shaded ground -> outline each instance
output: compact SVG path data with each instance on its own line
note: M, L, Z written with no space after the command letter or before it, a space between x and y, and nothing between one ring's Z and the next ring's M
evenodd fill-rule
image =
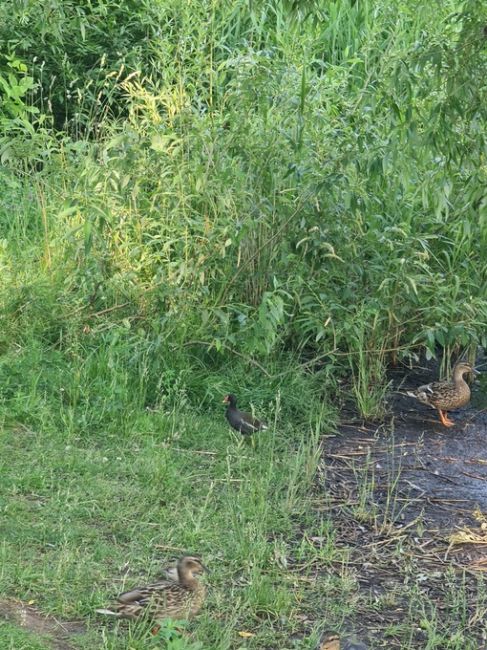
M486 599L480 574L487 569L487 521L476 510L487 511L487 415L484 386L477 384L469 407L451 415L457 424L450 429L444 428L436 418L436 412L404 395L405 391L437 378L436 370L398 371L391 374L393 384L389 406L390 414L387 423L376 427L349 421L342 424L339 436L327 441L320 470L320 487L326 493L327 505L323 508L332 511L338 544L350 549L350 566L361 586L363 618L350 624L372 647L423 648L485 648ZM442 640L442 634L451 635L451 620L458 620L459 632L458 643ZM435 630L430 629L434 618Z

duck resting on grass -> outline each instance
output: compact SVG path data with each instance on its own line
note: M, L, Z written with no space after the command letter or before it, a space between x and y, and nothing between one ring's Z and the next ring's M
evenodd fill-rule
M453 370L453 377L451 381L442 381L434 382L421 386L415 390L406 392L408 395L415 398L420 402L438 410L441 423L447 427L452 427L455 423L447 417L447 411L459 408L466 405L470 400L471 392L469 386L463 377L466 373L480 374L471 364L465 361L460 361L455 366Z
M223 402L227 404L226 416L227 420L232 428L244 435L249 435L259 431L268 429L267 425L250 414L239 410L237 407L237 397L233 394L227 394L224 398Z
M162 580L148 585L137 587L118 596L117 601L111 609L97 609L97 613L134 620L140 618L146 618L151 621L158 621L168 618L180 620L186 620L198 613L202 606L206 593L206 587L195 577L207 569L198 557L184 556L177 562L177 580Z

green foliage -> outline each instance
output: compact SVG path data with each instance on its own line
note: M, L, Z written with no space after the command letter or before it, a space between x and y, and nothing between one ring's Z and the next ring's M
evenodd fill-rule
M152 40L161 26L155 15L152 2L115 2L102 0L77 2L69 0L39 0L19 3L15 0L5 0L0 7L0 37L8 53L21 59L32 73L39 85L39 91L34 97L43 110L50 110L57 128L87 129L89 121L101 118L111 111L117 112L116 83L111 82L144 67L148 71L152 53Z
M10 59L8 62L9 72L4 75L0 75L0 86L2 94L2 101L1 105L2 111L0 125L5 131L17 121L27 129L33 130L30 122L25 118L28 113L36 113L39 111L35 107L26 105L24 100L28 92L34 88L34 81L32 77L26 75L18 77L14 72L26 73L27 69L19 60Z
M1 221L13 236L2 255L9 282L4 290L6 333L15 338L32 325L54 344L90 348L98 333L133 331L158 349L198 344L200 362L206 353L215 367L236 353L268 363L281 352L326 358L331 368L351 369L359 408L365 415L380 414L384 364L425 348L428 355L456 355L485 343L487 219L485 192L485 9L472 2L422 7L412 0L393 7L366 2L254 3L183 5L172 3L116 3L106 0L96 3L4 3L1 7L8 56L0 73L4 120L29 134L23 152L5 155L6 162L38 165L34 201L27 219L24 206L9 205L32 184L7 174L1 178L4 200ZM71 138L50 135L35 121L48 112L58 126L70 125ZM12 133L5 137L5 153L16 140ZM77 138L79 125L92 140ZM376 390L372 405L363 400ZM189 381L186 370L177 382Z
M3 164L7 163L11 166L25 168L27 164L44 160L48 154L55 148L55 140L42 129L45 116L40 113L38 108L30 103L29 96L37 85L32 76L27 74L27 67L19 60L12 56L6 56L3 70L0 62L0 160Z
M194 642L189 641L182 636L182 631L187 624L183 621L176 621L166 620L161 626L157 634L158 638L152 640L152 646L150 643L144 647L161 648L161 639L164 643L163 647L167 650L204 650L203 645L199 642Z

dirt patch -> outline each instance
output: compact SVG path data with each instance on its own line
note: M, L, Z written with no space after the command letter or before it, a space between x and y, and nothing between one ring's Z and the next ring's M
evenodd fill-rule
M405 391L437 378L436 370L424 369L420 371L396 371L391 374L392 384L387 422L378 426L365 425L356 421L351 413L345 415L337 436L326 441L319 473L319 489L323 497L323 510L331 512L336 530L337 544L350 552L348 565L360 585L360 622L349 626L374 648L464 647L486 649L485 618L487 614L487 601L482 584L482 572L487 570L487 523L475 511L487 511L487 415L483 385L477 385L469 408L449 414L456 423L451 429L444 428L437 419L435 411L406 396ZM441 645L442 634L451 635L451 621L458 619L461 608L463 617L458 645ZM459 543L451 534L464 532L466 541L475 539L478 543ZM432 633L432 619L436 627ZM429 646L434 635L435 643Z
M69 637L83 633L87 630L82 622L62 622L57 619L40 614L34 607L20 601L4 599L0 601L0 617L10 621L32 633L46 637L46 642L49 643L54 650L74 650L74 646L69 643Z
M405 395L406 391L435 378L431 371L406 371L391 372L392 387L388 407L391 414L386 423L376 427L344 422L340 428L340 435L328 443L325 456L331 472L355 471L357 476L368 476L380 503L390 494L391 484L396 485L396 494L405 498L401 517L406 523L421 513L428 523L446 530L461 523L472 522L471 514L476 505L487 511L487 409L480 407L485 396L483 387L476 383L470 407L449 414L456 424L450 430L441 425L434 410Z

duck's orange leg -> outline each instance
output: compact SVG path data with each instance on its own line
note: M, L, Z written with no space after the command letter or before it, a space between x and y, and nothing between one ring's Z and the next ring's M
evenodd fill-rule
M438 411L441 423L445 426L448 427L454 426L455 424L453 421L448 418L447 414L440 409L438 409Z

